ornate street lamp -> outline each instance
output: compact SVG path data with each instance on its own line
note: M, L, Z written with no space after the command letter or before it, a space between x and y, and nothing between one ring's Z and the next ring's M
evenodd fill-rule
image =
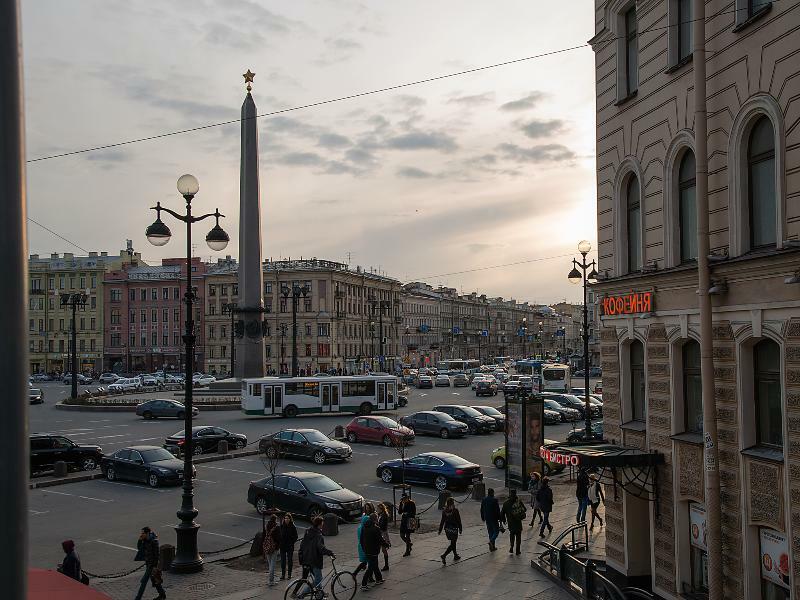
M199 183L194 176L187 174L180 177L177 182L177 189L186 201L186 214L180 214L162 206L159 201L153 209L157 214L157 220L146 229L146 236L149 242L156 246L164 246L171 239L171 230L160 218L162 210L186 224L186 291L184 295L186 306L185 332L183 338L186 350L185 357L184 440L184 473L182 503L177 515L181 522L175 527L177 538L177 545L175 557L172 563L172 570L181 573L193 573L203 569L203 560L198 551L197 542L197 534L199 527L195 522L198 512L193 503L193 444L192 429L194 352L195 340L192 304L194 297L192 285L192 242L191 227L194 223L211 217L215 217L216 223L206 236L207 245L214 251L224 250L229 241L229 235L219 226L219 219L224 216L217 211L200 216L192 216L191 203L199 188Z
M71 368L71 397L73 400L77 398L78 390L78 384L77 380L78 374L77 342L76 325L76 312L78 308L84 309L89 298L90 290L87 288L86 290L78 293L64 293L60 294L60 305L63 307L71 307L71 335L70 339L71 353ZM52 290L55 296L56 291Z
M295 285L290 289L288 286L284 285L281 292L284 298L287 299L291 296L292 300L292 346L293 350L292 359L292 377L297 377L299 372L299 364L297 350L297 309L300 296L306 298L309 291L307 286L300 287Z

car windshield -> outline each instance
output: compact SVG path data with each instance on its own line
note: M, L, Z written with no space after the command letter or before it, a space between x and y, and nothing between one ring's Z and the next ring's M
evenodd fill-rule
M401 426L395 421L387 417L379 417L375 419L380 425L386 428L392 429L396 429Z
M318 443L325 442L329 441L329 438L320 432L315 430L305 431L301 432L306 438L309 442L314 443Z
M459 456L454 455L444 459L446 462L455 467L471 466L473 463Z
M184 431L180 431L171 435L170 437L175 438L184 438Z
M161 447L156 449L146 450L140 451L145 463L149 463L161 461L166 460L170 460L175 458L171 453Z
M545 400L544 403L547 408L553 410L558 411L563 408L556 401L552 400Z
M491 416L502 416L502 413L501 413L496 409L492 407L486 406L479 409L483 414Z
M461 407L461 409L467 416L472 417L477 417L481 416L481 412L473 408L469 407Z
M322 493L340 490L343 489L340 485L328 477L320 475L320 476L303 479L302 482L311 493Z

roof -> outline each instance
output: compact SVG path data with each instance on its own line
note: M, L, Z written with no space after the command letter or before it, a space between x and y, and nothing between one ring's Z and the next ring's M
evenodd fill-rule
M149 445L134 445L132 446L127 446L121 449L134 450L139 451L146 450L163 449L159 446Z
M298 471L300 472L287 472L278 474L278 475L289 476L300 478L311 477L319 477L323 476L327 477L328 476L323 474L312 472Z
M107 595L53 570L30 568L28 572L28 600L111 600L111 597Z
M430 456L434 456L440 458L463 458L453 453L445 452L434 451L430 452L421 453L421 455Z

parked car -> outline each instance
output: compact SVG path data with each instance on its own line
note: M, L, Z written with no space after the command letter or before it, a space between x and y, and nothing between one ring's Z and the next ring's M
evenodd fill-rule
M518 380L519 386L523 389L529 391L527 392L532 392L533 388L533 378L530 376L520 376Z
M586 373L584 369L574 371L571 375L571 377L578 378L584 378L586 374Z
M29 382L29 404L43 404L44 400L44 396L43 391L39 388L34 388Z
M182 420L185 416L185 405L173 399L154 399L143 402L137 405L136 411L136 415L144 417L146 419L151 419L161 417L170 417ZM196 406L192 406L192 414L194 418L199 414L199 410Z
M131 391L138 391L141 387L141 377L133 377L131 378L120 378L108 386L108 391L114 393L121 393Z
M179 484L183 482L184 468L184 462L178 459L165 449L157 446L139 445L121 449L109 456L103 457L100 464L102 472L108 481L125 480L147 483L151 487L155 488L165 484ZM193 466L192 478L196 476L196 470Z
M580 414L581 418L585 418L586 405L584 400L572 394L550 393L546 393L546 398L554 400L563 406L577 410ZM595 417L595 416L599 417L601 413L601 407L592 404L591 411L591 416Z
M595 407L598 412L597 415L602 417L603 408L602 395L596 394L589 392L589 400L591 404ZM572 388L570 394L579 398L583 402L585 398L585 388ZM595 414L594 410L592 414Z
M331 439L316 429L285 429L276 433L261 437L259 444L259 450L271 458L279 456L303 458L321 465L329 461L345 461L352 457L352 448L346 443Z
M99 383L108 384L113 383L120 378L117 374L111 373L102 373L98 379Z
M468 433L468 426L456 420L448 414L436 411L421 411L413 414L401 417L400 424L408 427L418 435L422 434L435 435L445 439L452 437L462 437Z
M435 377L435 387L450 387L450 380L449 376L444 374L440 374Z
M44 382L51 381L52 377L49 375L45 373L37 373L33 375L30 378L32 382Z
M63 436L48 434L31 434L30 439L30 475L40 471L51 470L55 462L63 461L70 467L86 471L96 470L103 456L101 448L96 445L80 445Z
M547 409L549 408L544 408L543 413L543 417L545 425L554 424L558 424L561 420L561 414L553 410Z
M470 379L471 385L471 389L475 390L479 382L485 380L485 375L481 373L474 373Z
M579 420L581 417L580 412L574 409L563 406L554 400L550 399L544 399L544 408L559 413L561 422L567 422Z
M438 405L433 407L434 411L442 412L467 425L470 434L487 433L493 432L496 428L495 419L485 415L476 409L463 405Z
M504 445L493 450L490 456L490 460L498 469L506 469L506 448ZM559 473L564 470L565 466L564 464L559 464L549 461L544 461L544 475L550 475ZM558 443L553 440L545 439L543 443L547 444Z
M194 426L192 430L193 454L198 455L208 451L215 452L220 441L227 441L229 448L241 450L247 445L247 438L244 434L233 433L222 428L214 426ZM180 430L165 439L164 448L175 454L180 454L185 444L185 438L184 431Z
M497 408L483 405L478 405L476 406L471 406L472 409L476 410L482 414L491 418L495 421L495 431L504 431L505 429L506 418Z
M146 375L141 377L141 389L148 390L153 390L160 389L161 385L158 379L151 375Z
M602 389L603 391L602 385L602 381L595 382L594 393L601 395L602 395Z
M505 397L515 397L519 392L521 388L518 380L509 380L504 383L502 390Z
M401 425L391 418L383 416L360 416L353 419L345 428L347 440L351 443L364 442L372 442L381 443L385 446L391 447L401 443L406 444L413 443L415 436L413 431L409 428Z
M419 375L417 379L417 385L418 389L427 388L434 388L433 382L433 378L428 375Z
M428 452L405 460L405 467L401 458L381 462L376 469L376 475L385 483L401 482L405 476L405 483L413 482L422 484L433 485L438 491L443 491L449 488L465 487L483 480L483 475L480 466L454 454L443 452Z
M453 376L453 387L466 387L470 385L469 379L466 374L462 373L458 373Z
M212 383L216 381L216 378L212 375L202 375L199 377L193 378L193 385L196 387L202 387L207 386Z
M571 443L575 443L584 442L586 438L585 426L580 428L575 428L566 435L566 442ZM603 438L603 421L593 421L591 425L592 436L591 439L595 441L602 440Z
M474 385L475 393L476 397L485 396L495 396L497 393L497 384L492 381L485 379L481 379Z
M78 372L77 377L77 383L80 385L87 385L92 383L92 378ZM68 373L62 376L62 382L66 385L70 385L72 382L72 373Z
M303 516L311 520L326 513L336 514L340 519L347 521L356 520L362 516L364 499L358 494L342 486L325 475L312 472L288 472L259 480L249 482L247 502L254 506L259 514L267 514L272 507L280 511Z

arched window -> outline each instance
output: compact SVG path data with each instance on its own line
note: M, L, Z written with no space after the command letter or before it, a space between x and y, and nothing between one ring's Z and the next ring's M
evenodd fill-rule
M628 180L626 192L627 221L628 259L628 272L633 273L641 270L642 264L641 237L641 209L638 179L632 175Z
M701 371L700 346L696 340L689 340L683 345L682 355L683 388L685 420L685 432L702 433L703 429L703 417Z
M645 380L644 357L644 346L640 341L636 340L631 343L629 348L630 358L630 390L631 412L632 420L637 421L646 421Z
M756 440L759 445L777 446L782 448L783 444L781 367L780 362L780 348L778 344L770 340L763 340L753 347L753 362L754 374L753 387L756 421Z
M748 168L748 195L749 217L750 250L776 244L776 213L777 207L776 194L774 131L770 119L762 116L755 123L749 137L747 160Z
M679 189L679 225L680 255L681 263L689 262L697 259L697 233L696 198L696 173L695 158L692 151L686 150L680 164L678 181Z

